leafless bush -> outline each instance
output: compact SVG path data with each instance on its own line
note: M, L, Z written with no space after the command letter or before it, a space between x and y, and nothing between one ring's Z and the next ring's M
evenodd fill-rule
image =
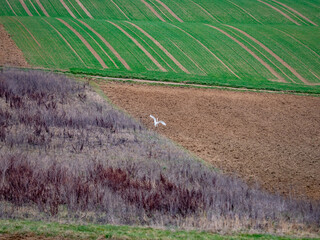
M16 217L23 206L33 206L41 213L53 218L67 210L69 218L77 218L84 213L94 213L94 217L89 218L90 221L107 223L171 225L189 227L213 228L216 223L228 218L228 223L221 224L233 229L231 222L243 222L242 227L249 229L266 229L266 223L273 226L281 223L298 224L308 227L320 227L320 204L308 201L289 199L267 193L255 188L250 188L239 179L222 175L212 170L169 141L145 129L139 124L104 101L86 85L72 81L63 76L39 72L26 72L14 70L4 70L0 76L0 201L17 207L17 211L8 211L6 204L0 205L0 217Z

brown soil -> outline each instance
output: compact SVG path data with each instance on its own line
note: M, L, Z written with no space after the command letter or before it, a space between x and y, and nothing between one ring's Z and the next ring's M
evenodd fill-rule
M102 83L102 88L113 103L124 109L147 126L154 129L153 122L149 115L151 114L167 123L167 127L159 126L156 131L170 138L224 172L237 175L249 183L257 182L264 188L270 191L285 194L303 195L315 199L320 200L320 98L308 96L299 96L279 94L246 92L238 92L218 90L175 87L154 86L138 84L118 83Z
M29 67L29 65L26 61L21 50L20 50L11 38L10 36L5 30L4 26L0 24L0 65L10 66Z

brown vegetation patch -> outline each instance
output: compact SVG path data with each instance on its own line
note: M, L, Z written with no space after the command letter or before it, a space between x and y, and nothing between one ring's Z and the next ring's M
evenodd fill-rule
M66 238L58 236L53 237L49 237L42 235L36 235L32 233L29 233L25 234L0 234L0 240L36 240L34 239L41 240L65 240L70 238Z
M264 188L270 191L284 194L305 195L314 199L320 199L320 177L319 173L320 165L320 98L307 96L299 96L279 94L223 91L218 90L123 84L117 83L102 84L103 90L113 103L123 108L150 128L153 127L153 122L149 115L151 114L166 122L168 126L156 128L158 132L169 137L208 162L228 173L236 174L250 183L256 181Z
M0 24L0 65L15 66L25 67L29 67L29 65L26 61L21 50L20 50L11 38L10 36L5 30L4 26Z

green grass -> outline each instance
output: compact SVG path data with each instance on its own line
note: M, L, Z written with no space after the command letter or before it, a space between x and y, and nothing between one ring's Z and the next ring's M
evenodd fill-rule
M222 235L205 232L195 231L185 231L173 229L158 229L146 227L121 226L89 224L82 225L76 224L65 224L53 222L25 221L27 220L0 220L0 234L21 234L32 233L36 235L55 236L65 237L69 239L96 239L99 237L103 237L113 239L124 239L128 240L149 239L197 239L199 240L212 239L216 240L221 239L240 239L244 240L249 239L277 239L281 240L290 239L296 239L292 237L284 237L265 234L249 234L227 235Z
M297 93L320 94L320 86L308 86L301 84L301 85L286 83L279 83L269 82L261 80L261 81L258 80L250 82L243 80L244 81L226 79L218 78L216 79L209 76L201 76L191 75L186 79L184 74L166 73L151 72L139 73L135 74L133 73L129 75L125 72L108 70L95 70L74 68L70 70L70 73L77 74L82 74L94 76L102 76L120 78L132 78L149 80L160 81L177 82L189 84L202 84L205 86L213 86L230 87L237 88L254 89L276 91L290 93Z

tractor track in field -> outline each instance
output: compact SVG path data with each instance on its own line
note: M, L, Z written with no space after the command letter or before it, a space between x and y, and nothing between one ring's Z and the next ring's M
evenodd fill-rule
M82 42L88 49L101 65L103 69L104 68L108 68L108 67L99 55L92 47L84 38L80 33L76 31L73 27L63 20L59 18L56 19L58 20L62 23L74 33Z
M207 89L185 88L165 86L154 86L143 84L122 83L114 82L100 83L101 88L112 102L126 111L148 127L153 128L152 122L149 116L151 114L166 122L168 126L155 129L159 133L168 137L201 158L228 174L235 174L250 184L257 182L264 189L286 195L304 196L313 199L320 200L320 176L318 172L320 168L320 97L250 92L223 91L215 89Z

